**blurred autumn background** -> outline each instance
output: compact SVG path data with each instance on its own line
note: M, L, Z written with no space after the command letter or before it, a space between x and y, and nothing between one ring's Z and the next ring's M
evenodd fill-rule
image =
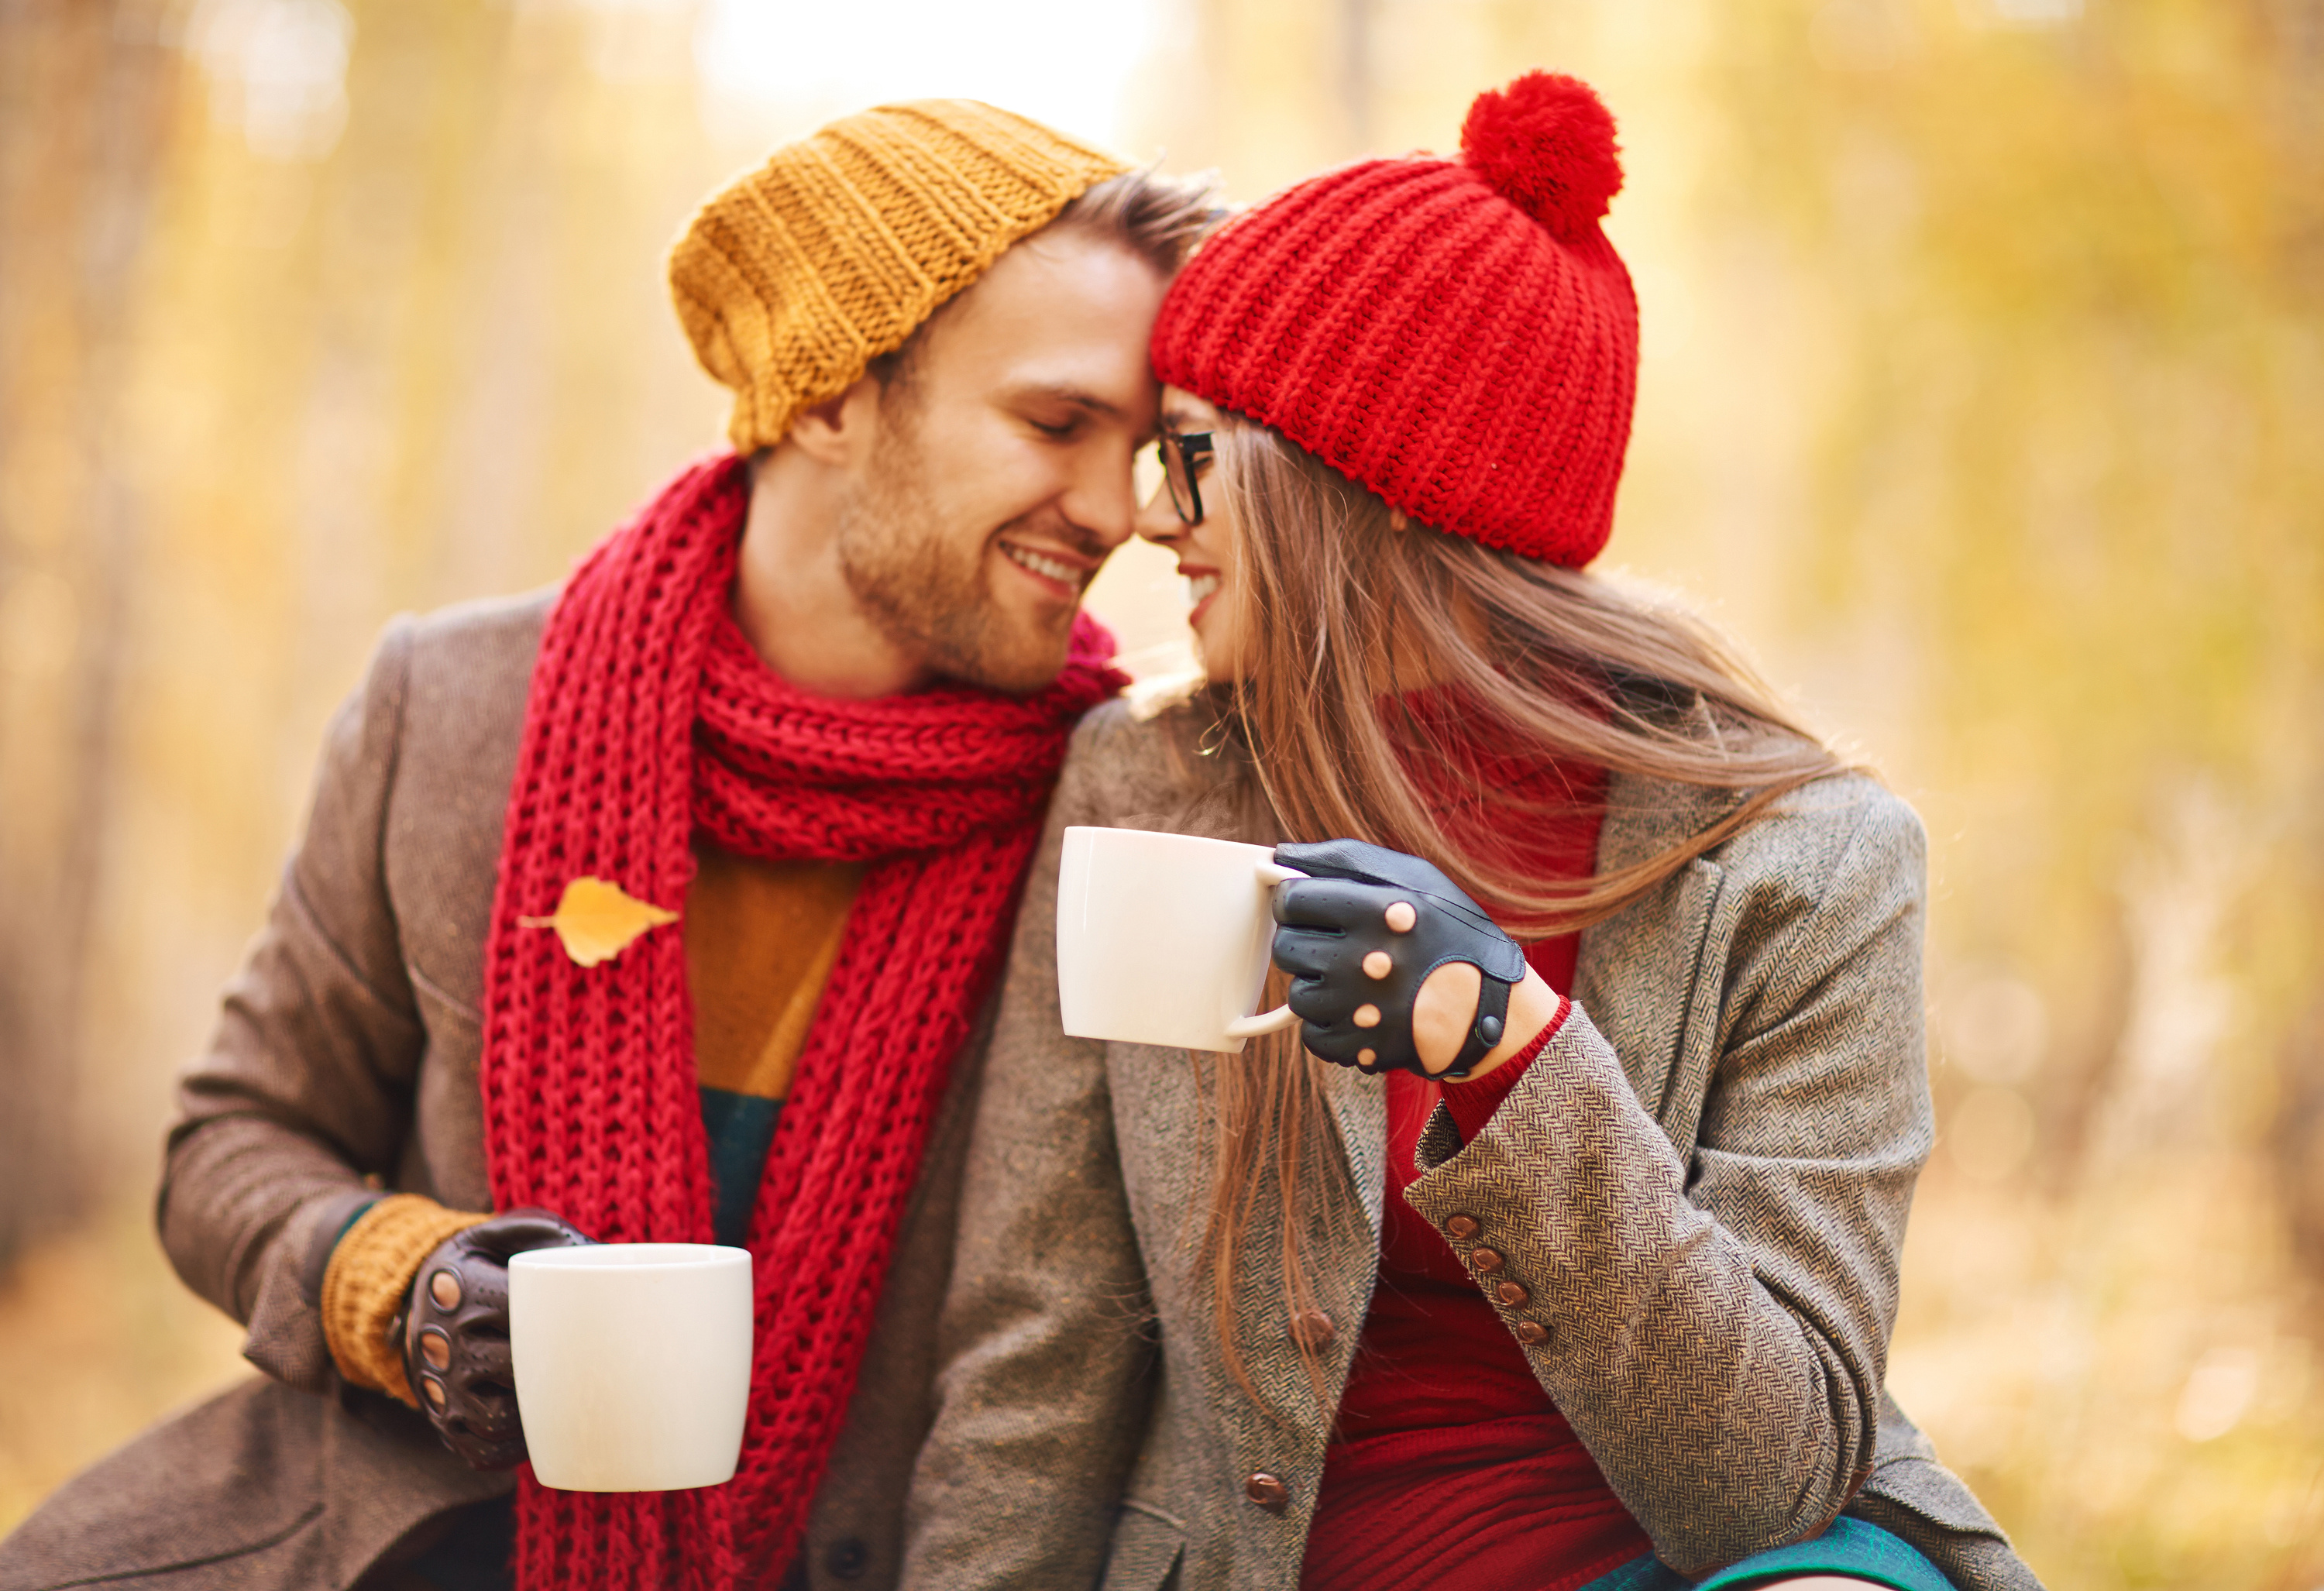
M1630 180L1609 224L1638 280L1646 338L1637 428L1611 561L1689 593L1753 648L1776 682L1916 803L1932 833L1932 1035L1941 1138L1915 1211L1891 1383L2054 1586L2312 1587L2324 1581L2324 0L0 0L0 1531L72 1471L169 1409L240 1375L236 1332L169 1276L147 1219L171 1070L195 1049L295 830L321 726L388 614L544 583L720 429L718 393L691 365L661 288L660 253L704 193L829 114L937 92L989 97L1180 170L1215 167L1238 199L1358 152L1452 147L1468 97L1536 63L1590 78L1620 119ZM1132 548L1092 596L1148 667L1173 655L1183 612L1167 558Z

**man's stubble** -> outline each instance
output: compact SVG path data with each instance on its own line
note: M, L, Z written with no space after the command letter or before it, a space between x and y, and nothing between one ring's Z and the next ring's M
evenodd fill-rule
M1013 623L996 609L986 571L987 536L969 537L946 529L906 396L899 405L882 404L882 423L865 476L842 504L836 545L842 575L866 614L892 643L918 653L931 669L964 682L1014 694L1034 693L1053 684L1065 661L1070 631L1070 614L1048 628Z

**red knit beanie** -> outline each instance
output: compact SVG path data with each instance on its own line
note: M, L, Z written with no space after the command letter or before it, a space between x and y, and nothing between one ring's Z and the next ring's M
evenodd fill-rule
M1636 382L1637 317L1629 276L1599 225L1621 182L1612 118L1585 83L1536 71L1475 100L1463 127L1461 161L1422 156L1362 161L1294 185L1233 220L1204 244L1170 289L1152 337L1152 364L1162 380L1282 433L1422 523L1530 556L1579 568L1605 546L1628 434Z

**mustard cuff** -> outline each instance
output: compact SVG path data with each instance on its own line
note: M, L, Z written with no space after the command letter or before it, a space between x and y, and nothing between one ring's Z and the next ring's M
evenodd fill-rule
M383 1199L362 1215L336 1245L322 1283L320 1311L327 1343L342 1376L351 1384L380 1392L416 1407L406 1373L402 1347L391 1332L421 1265L438 1246L458 1232L490 1219L489 1214L453 1211L420 1195L402 1194Z

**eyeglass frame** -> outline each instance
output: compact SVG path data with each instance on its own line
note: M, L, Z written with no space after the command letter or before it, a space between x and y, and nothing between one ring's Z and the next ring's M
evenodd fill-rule
M1204 518L1196 466L1200 461L1216 456L1211 431L1180 432L1162 431L1156 439L1167 489L1178 519L1189 529L1201 525ZM1174 447L1177 454L1180 472L1184 474L1188 501L1180 501L1176 476L1171 470L1169 454Z

